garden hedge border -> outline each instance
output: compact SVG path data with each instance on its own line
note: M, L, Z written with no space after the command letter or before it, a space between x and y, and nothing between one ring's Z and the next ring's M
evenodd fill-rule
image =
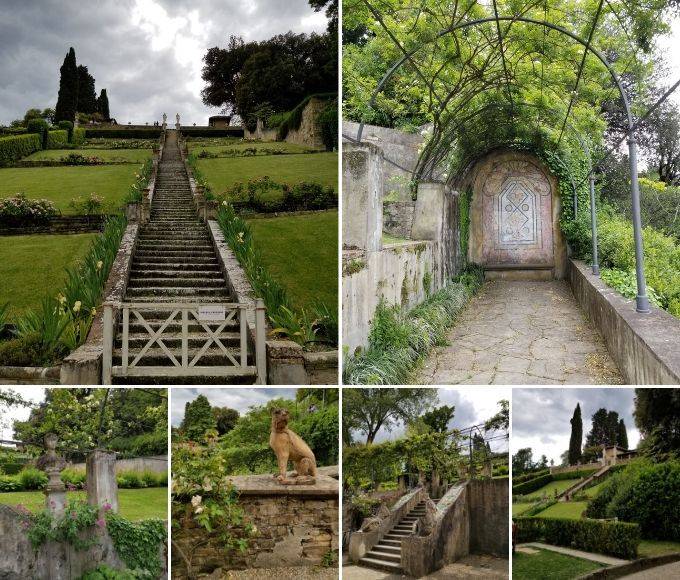
M51 130L47 132L46 149L61 149L69 143L69 134L68 130L62 129L56 130Z
M577 520L560 518L523 517L513 517L517 544L536 541L543 541L551 545L564 546L626 559L635 559L640 541L640 528L638 524L631 523L586 519Z
M513 486L512 491L513 495L525 495L536 491L554 480L553 475L549 473Z
M36 133L5 137L0 137L0 164L12 162L42 149L42 140L40 135Z
M106 129L100 128L85 128L85 136L88 138L114 138L118 139L123 138L156 139L162 134L162 128L158 127L149 127L148 129L136 128L125 129L117 128Z
M243 138L244 134L244 131L242 127L221 128L195 127L181 127L180 131L183 136L188 137L238 137Z

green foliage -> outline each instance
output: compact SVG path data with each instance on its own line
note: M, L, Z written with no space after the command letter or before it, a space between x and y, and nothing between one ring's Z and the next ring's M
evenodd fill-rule
M107 530L113 542L116 552L121 559L131 570L146 570L153 579L160 576L163 565L161 559L161 547L167 538L165 523L159 519L151 519L138 522L132 522L119 515L109 511L106 515L106 524Z
M105 121L111 118L110 114L109 103L107 92L106 88L102 89L98 98L97 99L97 111L102 117Z
M162 133L162 129L158 127L150 127L143 128L122 128L118 127L108 128L104 128L100 127L94 128L85 127L85 134L87 139L95 138L118 139L138 139L157 140Z
M6 164L20 159L42 149L42 141L40 135L32 133L20 135L4 137L0 137L0 165Z
M626 559L635 559L640 538L640 527L636 524L585 519L576 520L570 519L531 517L516 517L514 521L516 528L516 541L520 543L538 541L542 541L552 545L563 546L604 554Z
M68 135L69 135L68 130L53 130L47 132L46 149L61 149L65 147L69 142Z
M79 578L79 580L141 580L146 579L150 580L154 577L144 570L117 570L106 565L100 565L93 570L88 571Z
M513 485L512 491L513 495L525 495L534 492L553 481L553 476L549 473L548 473L518 484Z
M658 458L664 458L672 454L677 454L680 449L680 392L676 389L635 389L635 422L643 437L640 447L645 454Z
M580 462L582 454L582 449L583 427L580 404L578 402L570 421L571 429L570 439L568 453L568 461L569 465L574 465Z
M0 224L10 226L21 226L47 223L49 219L59 214L52 201L44 199L29 199L23 193L19 193L14 196L0 200Z
M60 80L58 96L54 117L56 122L63 120L74 121L76 115L78 100L78 87L79 77L74 49L71 47L64 60L60 70Z
M208 433L216 430L216 421L209 402L205 395L199 395L194 400L186 403L184 411L184 417L181 424L180 429L186 438L191 441L202 442Z
M513 475L512 481L513 485L516 485L533 479L539 476L549 474L549 469L544 469L546 470L541 470L523 474L519 475Z
M48 481L47 475L42 471L38 469L30 467L26 467L17 475L17 479L22 486L22 489L27 490L39 490L44 488Z
M339 457L338 437L339 427L339 414L338 405L334 404L313 412L305 414L295 421L291 428L301 436L307 443L313 451L318 464L323 465L332 465L337 464Z
M115 437L109 442L108 447L118 453L120 457L125 458L167 454L167 431L157 427L155 431L138 434L139 435ZM162 428L162 425L157 426Z
M607 479L596 496L589 505L586 513L590 517L618 518L624 521L638 523L644 538L680 541L680 461L675 460L656 464L648 460L638 460L628 465L625 469L614 474Z
M442 344L445 338L446 332L469 299L481 285L481 275L475 270L457 281L453 281L407 313L396 306L387 306L382 302L376 310L372 323L366 350L345 359L343 372L345 384L381 384L386 385L407 383L413 370L434 346Z
M84 143L86 138L86 129L82 128L75 128L72 132L72 140L71 142L75 145L80 145Z
M151 175L153 167L153 163L152 159L147 159L141 167L139 171L135 173L135 181L131 186L125 198L125 203L140 202L142 199L142 190L148 185Z
M469 245L470 219L471 219L470 215L472 196L473 192L471 188L467 188L461 192L459 199L459 226L460 236L461 254L467 264Z
M27 523L27 537L36 551L44 544L49 541L64 542L70 544L77 550L83 550L93 546L96 542L95 537L83 538L81 533L97 524L98 508L81 501L69 501L63 515L55 517L47 510L35 514L25 513L24 516Z
M598 468L593 468L589 469L581 469L559 473L552 474L552 481L562 481L566 480L579 479L587 477L598 471Z

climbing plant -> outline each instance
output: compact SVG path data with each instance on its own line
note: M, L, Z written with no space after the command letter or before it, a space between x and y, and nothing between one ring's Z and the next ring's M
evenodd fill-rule
M156 578L160 576L163 566L161 559L160 549L167 537L165 523L159 519L150 519L137 522L130 521L118 514L109 511L106 515L106 526L117 553L123 562L132 570L142 570L148 572L151 578Z

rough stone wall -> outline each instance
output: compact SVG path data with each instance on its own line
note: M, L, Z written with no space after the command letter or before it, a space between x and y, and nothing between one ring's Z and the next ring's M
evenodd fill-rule
M507 479L471 480L468 486L468 507L470 516L470 553L476 553L489 554L501 557L509 557L509 545L508 541L509 525L508 517L509 511L509 496Z
M244 552L223 550L224 543L216 533L210 534L196 524L190 516L183 519L181 529L173 531L173 539L185 552L189 552L192 545L203 542L193 553L192 564L195 573L211 573L218 569L226 570L275 567L280 566L314 566L320 564L325 554L338 550L339 542L338 534L339 498L300 496L260 496L240 495L239 503L246 515L246 520L257 527L257 536L249 540L248 547ZM173 550L172 567L172 578L183 579L187 577L184 561ZM242 530L236 529L235 534L242 534Z
M159 456L142 457L123 459L117 459L115 467L116 473L123 471L135 471L139 472L150 471L156 473L166 473L168 468L168 460L167 455ZM85 463L76 463L70 465L71 468L78 469L85 469Z
M394 129L369 125L364 125L362 136L362 142L368 142L379 146L385 152L385 194L391 201L411 201L410 183L419 157L419 149L425 138L419 133L413 134ZM356 138L359 124L348 121L343 121L342 128L343 141L350 142Z
M411 236L411 231L415 206L415 202L411 201L383 201L383 232L396 237L409 239Z

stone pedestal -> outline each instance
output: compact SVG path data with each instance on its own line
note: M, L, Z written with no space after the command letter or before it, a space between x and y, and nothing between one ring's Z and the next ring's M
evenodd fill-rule
M89 504L100 508L106 504L110 505L112 511L118 512L118 492L115 469L116 459L116 453L98 449L88 455L86 463L87 493L87 500Z
M442 183L431 183L423 182L418 184L417 198L415 206L411 236L412 240L428 240L437 241L442 238L443 218L445 212L446 192L446 185Z
M361 249L369 251L379 251L382 247L382 227L383 169L383 151L374 145L366 143L356 144L346 143L343 148L343 194L342 198L343 210L343 245L348 248Z

